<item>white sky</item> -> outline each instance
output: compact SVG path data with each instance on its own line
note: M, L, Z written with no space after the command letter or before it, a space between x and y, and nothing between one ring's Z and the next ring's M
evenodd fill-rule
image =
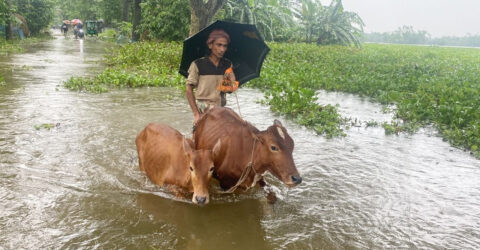
M366 32L391 32L404 25L413 26L415 30L425 30L434 37L445 36L464 36L469 33L473 35L480 34L480 0L343 0L344 10L358 13L364 22ZM322 0L322 3L329 4L330 0Z

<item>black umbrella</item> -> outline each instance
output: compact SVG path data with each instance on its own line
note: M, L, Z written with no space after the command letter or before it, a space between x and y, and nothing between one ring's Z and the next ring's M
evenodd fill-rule
M229 34L231 41L225 54L224 57L232 61L236 80L239 81L240 85L250 80L259 76L261 67L264 59L270 49L265 43L254 25L229 22L218 20L185 40L183 44L183 51L179 73L186 77L188 76L188 69L192 61L196 59L207 55L209 50L206 44L206 41L211 31L215 29L222 29Z

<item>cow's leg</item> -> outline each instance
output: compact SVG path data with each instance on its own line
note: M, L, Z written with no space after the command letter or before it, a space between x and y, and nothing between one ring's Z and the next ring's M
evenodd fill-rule
M271 204L274 204L277 200L276 194L275 193L272 189L270 185L267 183L266 182L263 177L258 181L259 186L263 188L266 194L267 202Z

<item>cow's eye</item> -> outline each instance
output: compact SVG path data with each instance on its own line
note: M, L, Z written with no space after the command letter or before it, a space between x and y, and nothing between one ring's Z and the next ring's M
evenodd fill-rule
M208 170L211 172L215 171L214 170L214 166L210 166L212 167Z
M189 170L193 172L194 170L192 166L188 167L191 169Z
M272 145L271 146L271 150L274 151L278 151L278 148L276 146Z

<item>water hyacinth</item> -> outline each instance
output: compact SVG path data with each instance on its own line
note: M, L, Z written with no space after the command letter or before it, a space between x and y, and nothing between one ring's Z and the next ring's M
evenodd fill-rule
M395 104L395 120L382 124L387 134L397 134L403 132L414 132L424 125L434 125L446 140L455 146L462 147L480 158L480 50L474 49L395 45L365 44L362 49L340 46L318 46L310 44L292 43L270 43L271 50L262 68L261 77L251 81L246 85L259 88L265 92L265 103L269 104L273 111L286 115L301 124L329 137L344 135L345 119L341 118L335 106L323 106L316 104L315 91L322 89L329 91L341 91L369 97L385 105ZM182 49L180 43L163 43L146 42L127 45L108 54L105 60L109 68L95 78L72 78L64 84L67 88L97 92L107 91L113 87L172 86L184 88L184 79L177 73Z

